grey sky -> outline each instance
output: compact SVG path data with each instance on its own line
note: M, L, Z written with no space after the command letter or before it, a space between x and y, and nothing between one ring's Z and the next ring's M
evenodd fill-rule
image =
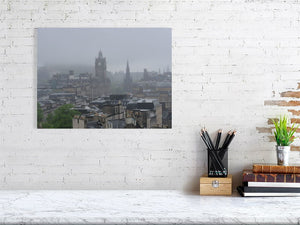
M172 49L171 30L170 28L38 28L38 45L37 49L38 55L38 66L51 65L51 64L60 65L89 65L94 66L95 59L100 49L107 60L107 71L114 71L125 70L127 58L129 61L130 67L132 72L141 71L145 68L152 70L164 69L168 66L171 70L171 53Z

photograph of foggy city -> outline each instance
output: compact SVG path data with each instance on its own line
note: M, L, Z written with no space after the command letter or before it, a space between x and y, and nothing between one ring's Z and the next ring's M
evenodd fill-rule
M37 128L92 128L96 129L113 128L172 128L172 33L170 28L37 28Z

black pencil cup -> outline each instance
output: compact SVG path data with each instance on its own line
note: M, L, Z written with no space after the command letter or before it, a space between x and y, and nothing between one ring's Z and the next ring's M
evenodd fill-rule
M224 149L221 149L214 151L208 149L208 177L227 177L228 173L228 148Z

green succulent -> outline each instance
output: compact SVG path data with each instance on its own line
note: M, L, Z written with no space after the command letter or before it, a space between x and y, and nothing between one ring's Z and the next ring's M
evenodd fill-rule
M288 127L289 120L288 116L284 115L285 116L280 116L279 120L272 120L275 126L275 128L274 135L278 146L289 146L294 141L296 137L293 136L299 126L295 126L295 124L291 124L293 125L289 128Z

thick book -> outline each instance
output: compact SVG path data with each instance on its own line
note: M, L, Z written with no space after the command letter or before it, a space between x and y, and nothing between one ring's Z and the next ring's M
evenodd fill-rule
M300 174L300 165L296 166L283 166L271 164L254 164L253 167L253 172L256 173L272 173L279 174L277 173L288 174Z
M255 173L251 170L244 170L243 173L243 182L279 182L296 183L300 183L300 174L285 174L267 173Z
M300 183L296 183L282 182L254 182L248 181L250 182L243 182L243 185L246 187L277 187L294 188L300 188Z
M299 197L300 195L300 193L286 192L248 192L244 190L244 187L240 186L236 188L238 189L237 190L242 197Z
M243 190L245 192L255 192L262 193L260 192L277 193L300 193L300 188L293 188L277 187L245 187L244 185Z

